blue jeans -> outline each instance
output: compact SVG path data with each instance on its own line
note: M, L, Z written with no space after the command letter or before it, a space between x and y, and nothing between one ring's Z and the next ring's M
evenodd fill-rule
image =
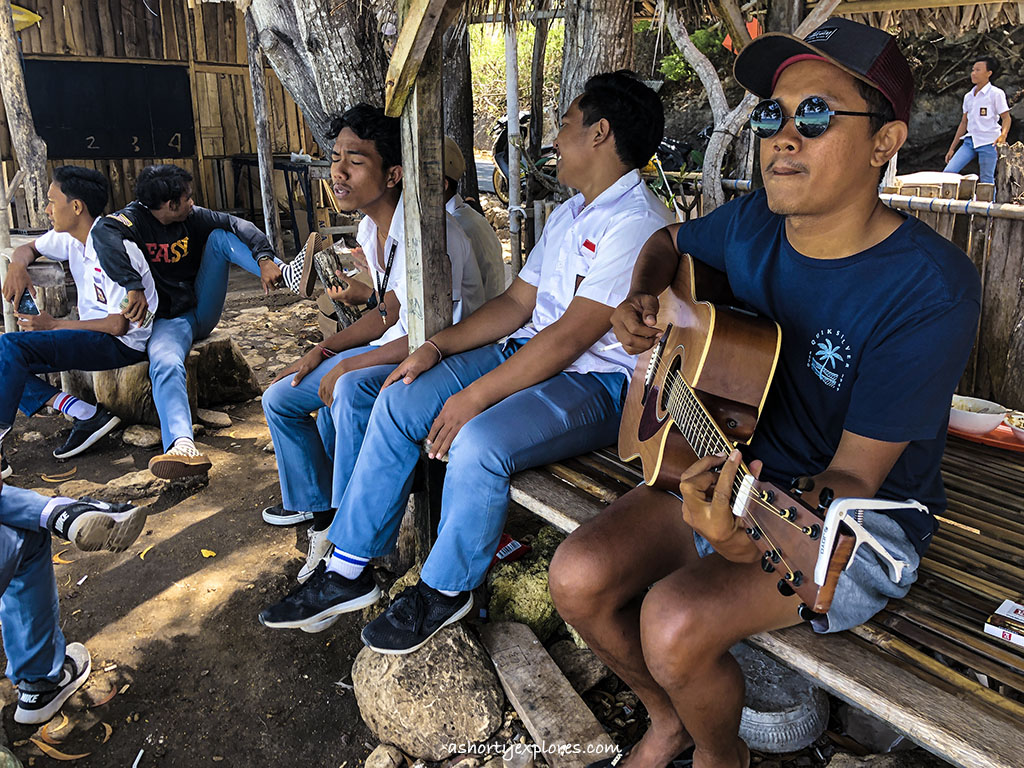
M31 416L60 391L34 374L75 370L93 371L115 369L142 361L146 355L127 346L110 334L87 330L51 330L0 334L0 426L11 426L19 407L26 416Z
M51 559L50 532L39 527L40 514L50 499L31 491L4 485L0 493L0 588L3 592L0 602L0 618L4 650L7 657L6 675L15 683L45 679L56 680L60 677L65 655L65 639L60 629L58 596Z
M994 175L998 156L995 144L989 144L975 148L972 137L966 136L950 161L944 169L944 172L959 173L968 163L977 158L980 170L979 183L994 183Z
M210 335L220 319L226 295L229 267L232 263L259 277L260 271L248 247L234 234L224 230L215 230L209 235L195 282L196 306L184 314L171 318L156 318L147 350L150 363L149 374L152 382L154 403L160 420L164 450L168 450L177 438L193 436L193 426L186 385L185 360L193 343Z
M396 366L382 365L351 371L339 377L334 389L332 406L327 409L319 394L320 380L341 361L376 348L367 346L346 351L324 361L295 387L291 386L292 375L272 384L263 395L262 404L275 449L284 509L292 511L322 511L336 507L347 485L360 448L374 402L385 379ZM310 414L319 411L315 424Z
M624 373L561 373L507 397L466 423L451 445L443 491L440 523L435 543L423 567L420 578L432 588L447 590L470 590L482 583L502 533L510 497L510 476L516 472L615 443L627 380ZM356 463L329 533L329 539L343 551L365 557L383 556L394 547L423 440L447 399L507 360L522 344L513 342L486 346L446 358L409 385L398 382L381 393L374 406Z

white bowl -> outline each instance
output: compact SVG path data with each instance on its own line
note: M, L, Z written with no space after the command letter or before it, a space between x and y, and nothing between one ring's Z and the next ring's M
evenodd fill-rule
M1012 411L1006 415L1004 421L1011 429L1018 441L1024 442L1024 412L1016 411Z
M981 435L991 432L1002 422L1009 409L996 403L982 399L955 395L953 399L950 414L949 426L954 429L972 434Z

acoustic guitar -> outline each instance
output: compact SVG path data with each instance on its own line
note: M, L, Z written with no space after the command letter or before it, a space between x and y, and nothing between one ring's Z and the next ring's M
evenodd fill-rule
M699 458L730 451L739 444L749 444L768 393L779 357L782 336L777 323L736 307L725 275L683 254L673 283L659 298L658 326L665 333L655 346L639 357L623 408L618 447L622 460L640 457L645 481L651 487L678 492L681 474ZM742 462L731 494L732 509L762 553L761 566L768 573L781 573L777 588L786 596L794 592L816 613L828 612L840 573L850 559L855 537L840 532L830 552L819 553L825 507L812 508L800 499L800 490L785 491L753 476ZM813 576L820 556L829 558L827 574L819 585Z

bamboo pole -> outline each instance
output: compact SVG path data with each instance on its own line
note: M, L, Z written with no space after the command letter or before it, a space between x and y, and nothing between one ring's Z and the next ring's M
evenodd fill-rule
M518 84L519 76L516 21L510 17L504 29L506 65L508 152L509 182L509 206L508 204L512 277L517 276L522 267L521 235L521 225L525 215L521 199L521 139L519 119L519 107Z
M16 191L22 183L25 177L25 169L19 169L8 187L5 191L0 192L0 242L0 289L6 282L11 248L10 225L9 217L10 205ZM15 332L17 328L13 304L3 299L3 312L4 332Z
M245 26L247 39L248 63L253 101L262 205L265 223L265 232L280 258L284 254L279 212L277 207L273 181L273 161L267 103L266 77L263 62L263 55L260 48L258 31L250 8L245 13ZM307 205L312 205L312 201L307 201ZM295 243L297 249L300 243Z
M1007 203L997 203L918 196L910 196L894 194L880 194L879 199L890 208L908 211L941 212L960 214L971 214L1003 219L1024 220L1024 206Z

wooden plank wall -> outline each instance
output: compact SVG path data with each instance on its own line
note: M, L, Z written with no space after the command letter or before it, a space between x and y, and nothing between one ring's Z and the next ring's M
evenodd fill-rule
M146 0L158 16L154 16L141 0L19 0L19 4L43 16L41 23L20 33L22 51L26 58L72 57L83 61L181 62L191 67L198 157L172 160L189 168L197 178L197 202L220 208L236 208L229 158L233 155L254 153L256 146L251 90L249 82L243 16L232 3L193 3L189 0ZM269 66L267 72L272 150L276 153L315 152L317 147L298 107L286 92ZM50 158L50 167L69 163L99 168L112 180L112 206L121 207L132 199L131 191L137 172L146 164L164 160L132 158L96 161L87 158ZM0 100L0 156L9 179L16 170L3 105Z

